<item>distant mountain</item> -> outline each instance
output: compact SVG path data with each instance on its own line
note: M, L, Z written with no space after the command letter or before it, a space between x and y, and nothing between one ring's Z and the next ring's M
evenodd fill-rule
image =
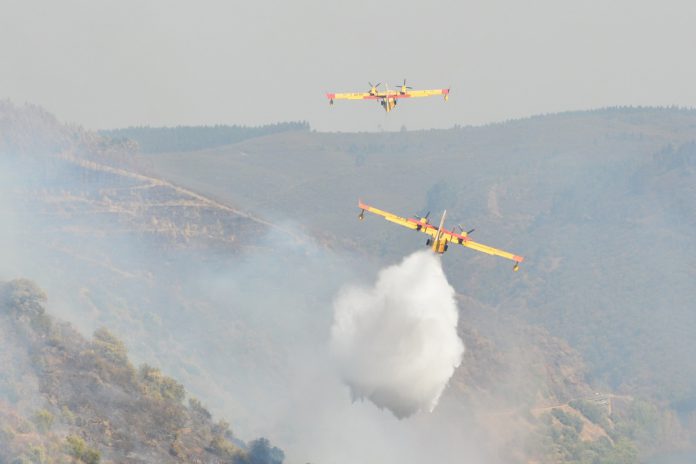
M0 153L21 153L25 154L54 152L59 151L73 145L81 132L79 129L67 127L62 124L51 114L39 106L26 104L22 107L18 107L8 100L0 100Z
M142 153L186 152L207 149L240 142L252 138L285 132L294 131L304 132L309 131L309 124L305 122L286 122L256 127L216 125L212 126L143 127L133 127L100 131L100 134L116 140L128 139L136 142Z

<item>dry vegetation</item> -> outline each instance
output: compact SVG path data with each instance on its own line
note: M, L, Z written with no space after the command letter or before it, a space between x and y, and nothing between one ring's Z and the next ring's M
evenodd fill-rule
M12 342L3 339L0 348L3 352L11 351L16 358L26 357L31 360L30 366L6 363L0 387L1 396L13 398L13 405L6 401L0 402L0 415L3 426L0 432L0 462L67 463L71 458L89 464L101 461L129 463L148 462L221 462L247 464L270 464L283 462L283 453L263 438L245 445L233 435L228 423L222 421L214 422L211 415L199 401L193 398L186 399L186 391L182 385L152 366L142 365L137 369L130 363L124 344L105 329L96 330L91 340L86 340L69 325L47 315L44 310L45 294L30 281L18 280L0 284L0 327L5 333L15 333ZM37 386L38 391L24 386L23 382Z

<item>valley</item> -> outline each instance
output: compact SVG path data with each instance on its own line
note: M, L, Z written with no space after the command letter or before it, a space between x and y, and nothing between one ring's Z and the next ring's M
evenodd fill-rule
M374 134L334 134L290 131L250 138L233 145L186 152L146 154L132 141L114 141L96 134L66 127L38 108L3 106L2 200L2 279L30 278L48 293L47 312L69 321L84 335L105 327L123 342L134 362L157 366L184 386L216 416L229 418L236 436L247 441L262 435L284 450L289 462L322 461L338 452L348 461L361 455L388 456L408 437L425 436L435 446L404 448L396 456L404 461L457 454L491 462L589 462L589 455L608 462L687 448L693 443L693 372L687 360L693 346L691 300L695 244L690 231L695 219L691 201L695 161L690 141L696 139L696 117L692 111L661 109L616 109L546 116L489 126L435 131ZM518 274L507 263L463 249L448 252L442 259L449 280L458 292L460 335L467 349L435 412L403 423L363 403L353 403L334 375L325 351L333 298L346 282L366 282L378 269L421 247L421 236L388 227L379 217L357 222L358 197L405 215L447 208L453 222L476 228L475 239L516 250L527 257ZM621 399L611 411L593 411L571 401L592 396L598 390Z

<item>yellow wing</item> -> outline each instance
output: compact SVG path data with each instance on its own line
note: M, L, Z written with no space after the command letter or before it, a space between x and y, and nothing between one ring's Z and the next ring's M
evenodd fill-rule
M449 93L449 89L428 89L424 90L410 90L400 93L393 98L417 98L424 97L437 96L442 95L447 101Z
M418 98L442 95L447 101L450 90L448 89L428 89L424 90L410 90L403 92L391 90L368 92L327 93L326 96L332 103L335 100L364 100L368 99L372 100L390 98L398 99L409 98Z
M327 93L326 96L330 101L343 99L346 100L354 100L375 99L382 98L377 94L372 94L368 92L354 92L350 93Z
M405 93L405 95L409 95L412 97L425 97L441 95L445 95L449 93L448 89L429 89L427 90L410 90Z
M372 213L383 217L389 221L414 230L419 229L419 224L417 221L413 221L385 211L379 209L363 203L359 200L359 208L362 210L360 214L360 218L362 219L364 211L368 211Z
M522 262L524 258L515 254L470 240L467 235L462 235L447 231L443 231L443 237L451 243L459 244L466 247L492 255L499 256L514 261L518 263Z
M492 255L499 256L507 259L512 260L518 263L523 261L525 259L523 257L515 255L509 252L472 241L466 241L462 243L462 245L469 248Z
M411 229L416 230L437 238L439 231L441 234L439 239L444 240L450 243L458 244L481 252L515 261L514 270L519 270L519 264L525 259L515 254L470 240L467 233L458 234L443 228L442 231L425 221L420 221L416 219L406 218L379 209L363 203L359 200L359 207L361 210L359 217L363 218L364 210L383 217L389 221Z

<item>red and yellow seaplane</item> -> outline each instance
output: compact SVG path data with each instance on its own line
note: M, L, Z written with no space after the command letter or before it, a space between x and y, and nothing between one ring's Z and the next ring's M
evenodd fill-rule
M472 241L468 236L475 230L473 229L466 231L459 225L460 232L458 233L445 229L444 225L446 214L446 210L443 214L438 228L429 222L429 213L423 217L405 218L396 215L376 208L359 201L359 207L361 211L359 215L360 220L364 220L364 212L367 211L383 217L388 221L393 222L402 226L422 232L430 236L426 242L426 246L430 247L435 253L442 254L447 251L449 243L458 244L488 254L502 257L511 260L515 262L513 269L515 271L519 270L519 265L525 258L515 255L509 252Z
M394 109L399 99L410 98L418 98L442 95L447 102L450 89L438 89L414 90L410 87L406 85L406 78L401 85L395 86L396 89L391 90L385 85L385 90L379 90L380 83L374 85L368 81L371 89L367 92L339 93L327 93L326 96L329 100L329 104L333 105L334 100L378 100L387 113Z

